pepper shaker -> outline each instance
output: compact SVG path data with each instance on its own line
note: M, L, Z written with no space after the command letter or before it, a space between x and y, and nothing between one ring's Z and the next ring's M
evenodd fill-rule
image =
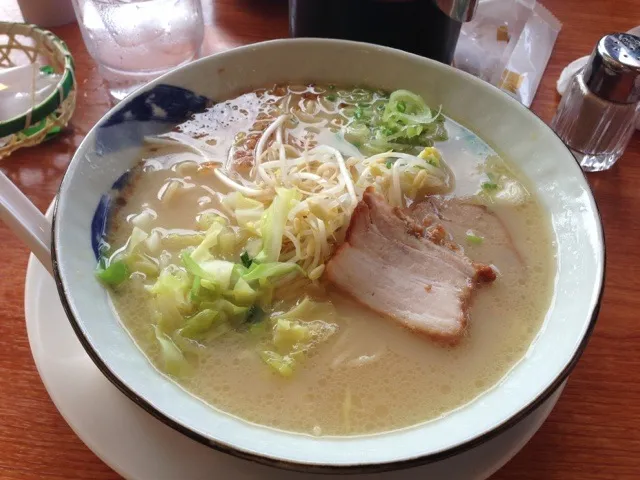
M585 171L600 171L610 169L622 154L635 130L635 123L640 110L640 38L626 33L616 33L605 36L599 41L585 66L573 79L559 106L551 126L570 149Z

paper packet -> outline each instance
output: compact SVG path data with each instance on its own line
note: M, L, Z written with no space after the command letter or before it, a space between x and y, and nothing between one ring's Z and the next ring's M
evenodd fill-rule
M543 6L534 0L480 0L475 17L471 22L463 24L454 57L453 65L497 86L517 99L526 106L531 105L562 24Z

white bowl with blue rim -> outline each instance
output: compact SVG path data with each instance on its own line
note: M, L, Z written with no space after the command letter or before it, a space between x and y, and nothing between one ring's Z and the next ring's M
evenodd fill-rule
M521 104L489 84L443 64L389 48L337 40L297 39L266 42L224 52L173 70L124 99L91 130L78 149L61 183L52 227L6 178L0 175L0 216L24 239L42 263L54 274L66 313L83 346L101 371L128 397L163 422L202 443L237 456L285 468L329 472L383 471L431 462L476 446L516 423L543 402L564 381L582 353L596 320L602 294L605 262L603 233L596 204L579 166L559 138L544 123ZM126 183L127 172L138 160L144 136L166 132L211 102L225 100L255 88L281 82L312 82L350 85L359 84L390 90L404 88L417 92L430 104L442 104L447 115L476 133L500 154L516 163L532 182L544 207L549 211L557 253L555 292L541 331L523 359L501 382L472 402L440 419L394 432L358 437L315 437L285 432L243 421L204 404L154 369L121 325L109 301L107 292L94 276L98 244L106 226L112 196Z

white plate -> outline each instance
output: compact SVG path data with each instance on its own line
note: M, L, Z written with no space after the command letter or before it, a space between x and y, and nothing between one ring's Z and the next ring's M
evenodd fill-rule
M53 280L39 262L32 255L27 268L25 299L25 310L28 336L35 363L45 386L55 405L73 430L88 447L109 466L127 479L152 480L231 479L237 480L252 479L297 480L326 479L327 475L303 474L279 470L236 458L213 450L188 438L155 419L122 394L100 372L84 351L64 314ZM353 480L362 479L397 480L421 477L431 479L485 479L498 470L520 450L540 427L551 411L564 387L564 383L545 403L518 424L491 440L473 449L451 458L413 469L382 474L350 476Z

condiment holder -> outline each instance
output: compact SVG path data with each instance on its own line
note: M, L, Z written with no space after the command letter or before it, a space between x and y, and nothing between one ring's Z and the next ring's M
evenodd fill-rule
M76 100L76 86L73 59L65 43L52 33L30 24L0 22L0 100L4 94L7 98L0 102L6 110L12 105L29 105L24 111L9 111L4 118L0 117L0 160L19 148L38 144L55 134L66 126L74 111ZM25 93L24 79L30 79L31 84ZM51 86L49 75L55 75L56 84Z

